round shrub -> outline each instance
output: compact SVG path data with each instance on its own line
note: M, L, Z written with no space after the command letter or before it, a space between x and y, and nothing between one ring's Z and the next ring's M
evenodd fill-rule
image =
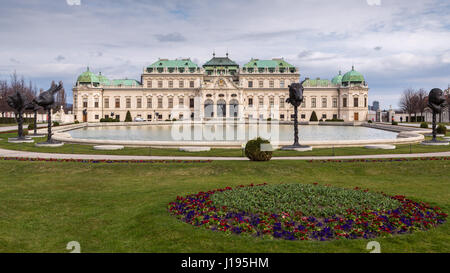
M437 127L436 132L439 134L443 134L445 135L447 131L447 129L445 125L443 124L439 124Z
M28 130L34 130L34 124L29 124L28 126Z
M398 122L394 121L392 121L392 125L398 125Z
M420 124L420 128L428 128L428 123L427 122L423 122Z
M75 124L79 124L79 121L77 120L74 121Z
M268 161L271 159L272 155L272 151L261 151L261 144L270 144L270 141L257 137L259 138L248 141L245 147L245 155L252 161Z
M58 126L61 124L59 122L55 121L53 122L53 126Z
M368 123L372 123L372 120L368 120Z

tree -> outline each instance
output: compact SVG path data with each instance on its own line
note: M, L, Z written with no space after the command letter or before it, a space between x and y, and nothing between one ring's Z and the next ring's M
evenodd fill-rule
M126 115L125 122L131 122L132 120L131 114L130 111L127 111Z
M316 114L314 110L312 113L309 121L318 121L317 115Z
M426 91L422 88L415 93L416 97L416 103L415 112L418 113L416 112L420 113L421 118L423 118L423 115L427 106L428 101L427 99L427 95ZM416 121L417 123L417 119L416 117ZM423 121L422 119L421 121Z
M414 89L410 88L404 90L402 95L400 99L400 103L399 103L401 108L404 112L408 113L409 117L409 121L411 121L411 115L414 111L416 106L415 103L415 93Z

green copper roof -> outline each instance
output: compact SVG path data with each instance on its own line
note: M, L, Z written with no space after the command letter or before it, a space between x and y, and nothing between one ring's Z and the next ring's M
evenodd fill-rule
M349 83L347 82L354 83L361 83L365 81L365 80L362 74L354 70L354 66L352 66L352 70L344 74L344 75L342 78L342 83Z
M111 81L112 85L117 86L137 86L141 85L139 81L132 79L115 79Z
M177 60L179 59L172 60L164 59L160 59L149 66L147 67L150 68L161 68L165 67L170 68L176 68L174 67L181 68L196 68L199 66L193 62L189 59L183 59Z
M304 86L317 87L326 87L330 85L330 81L326 79L322 79L318 78L319 79L307 79L303 84Z
M215 55L213 55L214 57L203 65L203 67L214 66L222 66L220 67L227 66L234 66L239 67L239 65L227 57L215 57Z
M331 81L333 84L337 85L342 83L342 79L343 77L341 73L341 71L339 71L339 74L334 77L333 78Z
M77 79L77 82L84 83L99 83L100 81L98 77L98 76L93 73L89 71L89 67L87 67L87 70L80 75L79 76Z
M294 68L294 66L281 59L280 59L275 58L271 60L267 60L251 59L248 63L243 66L246 68Z
M98 76L97 76L99 80L100 84L105 85L110 85L110 81L107 77L103 76L100 72Z

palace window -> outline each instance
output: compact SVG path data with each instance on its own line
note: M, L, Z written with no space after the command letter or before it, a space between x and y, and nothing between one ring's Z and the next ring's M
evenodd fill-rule
M163 81L158 81L158 88L162 88L163 86Z
M279 106L280 108L284 108L285 106L285 99L282 97L280 97L279 102Z
M284 114L280 114L280 120L284 120L285 116Z
M364 107L367 107L367 98L365 98L364 101Z
M105 98L104 101L104 108L109 108L109 98Z
M87 108L88 106L88 99L87 98L83 98L83 108Z
M152 115L150 114L147 115L147 120L150 121L152 120Z
M301 114L301 119L305 119L306 117L306 115L305 114Z
M158 108L163 108L163 98L162 97L158 97Z
M284 88L285 86L285 81L284 80L280 80L280 88Z
M343 100L343 107L347 107L347 98L344 97Z
M171 79L168 83L168 87L171 88L173 88L173 82Z
M126 98L126 108L131 108L131 98Z
M115 108L120 108L120 98L116 98L115 101Z
M152 98L151 97L147 97L147 108L152 108Z
M169 98L168 99L168 108L171 108L169 109L173 108L173 98L171 97Z
M311 98L311 108L316 108L316 98Z
M147 82L147 88L152 88L152 82L153 81L149 80Z
M248 88L252 88L253 86L253 81L248 81Z
M327 115L326 114L322 114L322 119L324 119L324 121L327 117Z
M95 108L99 108L99 100L97 97L94 102L94 106Z
M337 118L337 114L333 114L333 119L336 120Z
M184 106L184 97L179 97L179 103L178 103L180 107Z
M269 103L270 107L273 107L274 105L274 98L272 97L269 98Z
M190 81L190 88L194 88L194 81Z
M269 88L274 88L274 82L275 81L271 80L269 82Z
M306 97L303 97L303 100L300 106L301 108L305 108L306 106Z
M95 115L95 119L98 120L99 119L99 115Z
M322 98L322 108L327 108L327 98Z
M355 97L354 100L354 107L358 107L358 97Z
M194 108L194 98L190 98L189 101L189 106L190 108Z
M137 98L137 106L135 107L139 108L142 108L142 98Z
M259 82L259 88L263 88L264 87L264 83L261 79Z
M249 98L248 101L249 108L250 107L254 106L253 105L253 98Z
M179 88L184 88L184 81L180 80L179 83Z
M333 106L333 108L337 108L337 98L333 98L332 104Z
M259 97L259 105L261 108L264 104L264 98L263 97Z

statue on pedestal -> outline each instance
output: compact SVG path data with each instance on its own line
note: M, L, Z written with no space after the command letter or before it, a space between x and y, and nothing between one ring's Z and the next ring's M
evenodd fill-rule
M54 96L56 93L62 89L62 82L61 82L57 85L52 85L51 88L46 91L41 93L38 97L33 100L33 102L40 106L45 110L48 112L48 134L47 141L41 144L59 144L60 142L52 140L52 133L51 108L55 101Z

